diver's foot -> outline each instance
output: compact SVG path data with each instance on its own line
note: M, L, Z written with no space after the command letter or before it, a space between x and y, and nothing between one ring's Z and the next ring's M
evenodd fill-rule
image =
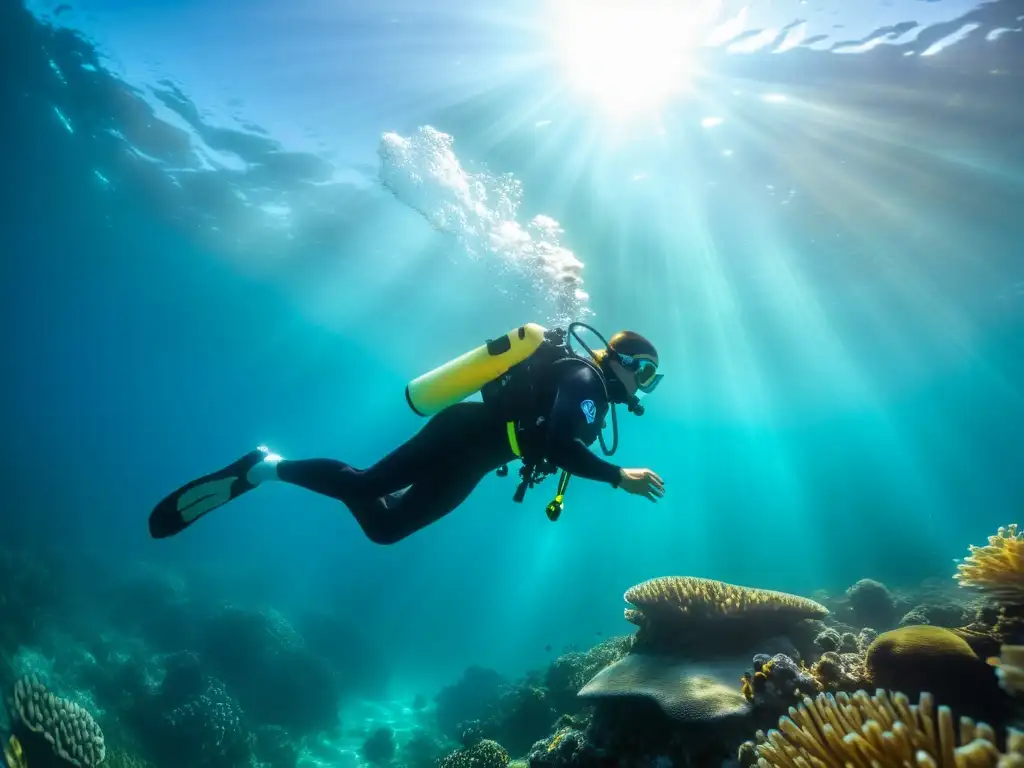
M154 509L149 518L149 530L153 538L164 538L177 534L204 515L251 490L263 481L276 476L276 464L282 459L264 446L260 446L222 469L194 480L165 497Z

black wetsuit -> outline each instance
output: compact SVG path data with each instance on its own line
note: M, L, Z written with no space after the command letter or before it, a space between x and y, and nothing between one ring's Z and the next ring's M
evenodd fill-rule
M597 440L610 406L604 380L594 367L575 359L549 364L529 403L510 413L505 405L490 402L468 402L456 404L435 415L419 433L368 469L360 470L335 459L284 460L276 467L279 479L344 502L371 541L382 544L395 543L448 514L465 500L484 476L517 458L510 447L507 422L514 421L522 456L534 461L543 458L577 477L619 484L620 468L598 457L587 448Z

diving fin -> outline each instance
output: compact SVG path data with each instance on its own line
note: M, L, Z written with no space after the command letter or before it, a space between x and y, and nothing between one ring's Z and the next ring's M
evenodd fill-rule
M167 496L154 508L149 517L149 531L153 538L166 538L177 534L206 514L253 489L256 485L248 476L251 469L269 457L278 458L261 445L222 469L193 480Z

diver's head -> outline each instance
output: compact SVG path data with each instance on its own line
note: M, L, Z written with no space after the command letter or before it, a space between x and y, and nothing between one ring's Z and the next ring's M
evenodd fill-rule
M640 334L630 331L620 331L611 337L606 350L599 350L596 354L597 360L606 373L614 374L609 379L609 393L614 401L626 403L633 401L638 391L648 394L654 391L663 377L658 371L659 359L657 351L653 344Z

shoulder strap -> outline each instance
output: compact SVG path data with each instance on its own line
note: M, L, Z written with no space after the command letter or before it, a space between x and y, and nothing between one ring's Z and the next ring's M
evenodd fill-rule
M553 363L553 367L561 364L574 363L591 368L597 375L601 382L603 391L605 398L609 405L612 403L609 396L607 382L603 373L598 365L594 362L571 352L570 356L557 360Z

